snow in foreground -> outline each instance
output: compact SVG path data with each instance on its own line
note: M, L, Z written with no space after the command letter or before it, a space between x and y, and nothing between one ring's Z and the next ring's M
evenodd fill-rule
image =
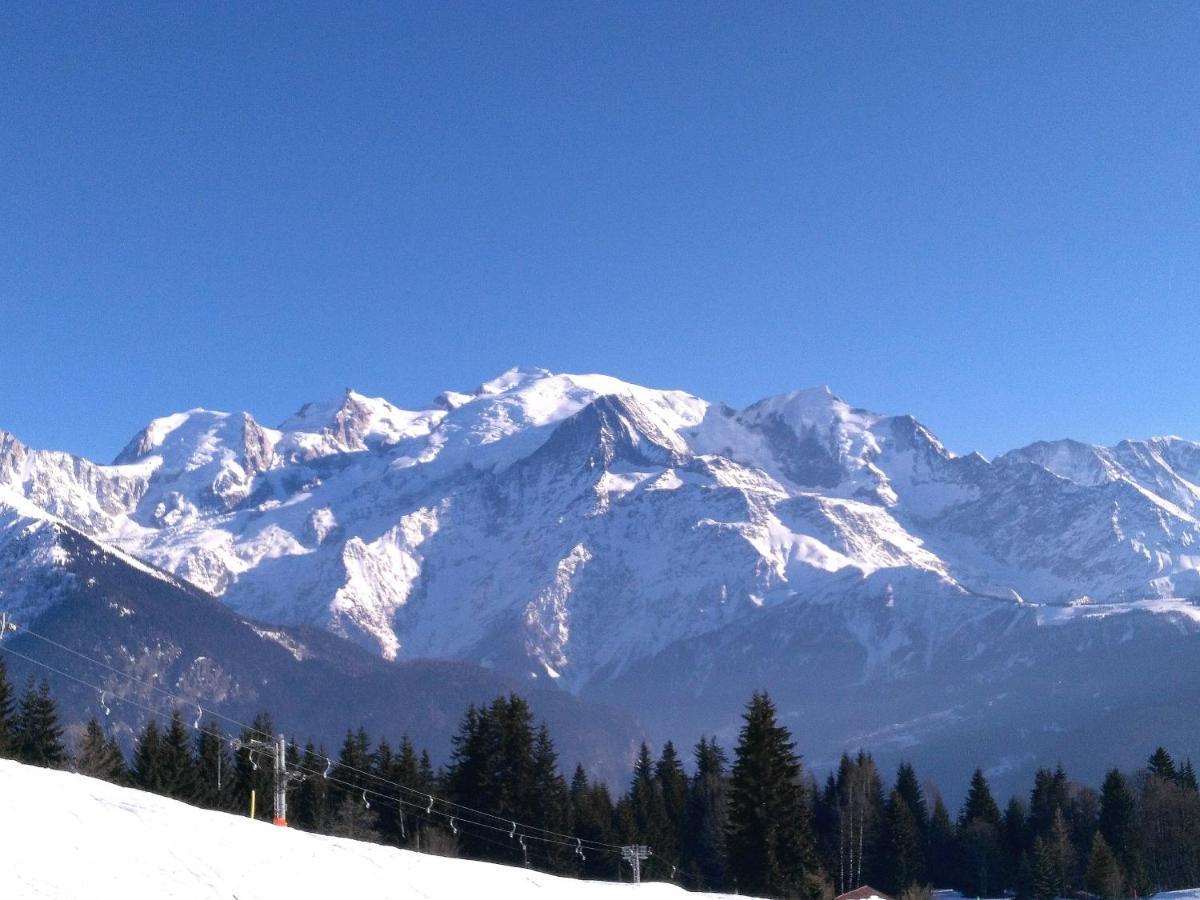
M105 900L109 898L220 898L224 900L265 900L348 897L477 898L497 900L535 896L588 900L610 898L684 898L685 892L672 884L625 885L567 879L513 867L429 856L372 844L307 834L235 816L197 809L169 799L70 773L50 771L0 760L0 897Z

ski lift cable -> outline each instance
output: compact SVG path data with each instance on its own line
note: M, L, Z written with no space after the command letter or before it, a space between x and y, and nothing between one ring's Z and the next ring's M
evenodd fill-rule
M64 651L171 699L185 705L196 705L197 710L208 714L273 742L275 737L252 726L186 699L158 685L150 683L23 626L12 624L13 629L27 634ZM372 779L416 796L429 797L432 801L426 811L431 813L433 802L439 803L448 808L460 810L509 826L513 823L511 819L441 798L373 773L335 761L327 755L321 755L326 764L326 773L335 767ZM550 843L572 844L580 838L576 836L518 822L518 827L535 839ZM0 648L76 682L99 690L103 689L2 645ZM621 846L583 838L589 849L619 852ZM132 700L115 695L118 699L165 719L169 718L168 714ZM475 822L492 830L508 832L508 828ZM258 751L268 756L275 756L271 745ZM537 834L550 835L563 841L552 841ZM338 780L323 773L313 773L332 781Z
M433 823L439 821L420 811L428 812L424 805L359 785L332 775L326 780L361 793L364 797L368 796L395 803L401 808L407 806L415 817ZM511 829L475 820L456 814L445 813L445 818L458 826L466 824L507 835ZM573 836L568 840L560 840L529 833L528 838L544 843L574 848L584 840ZM600 844L596 847L586 847L599 852L619 852L620 846ZM316 771L305 767L301 764L293 764L292 768L306 774L321 775Z
M32 657L4 645L0 644L0 650L13 656L40 667L89 689L99 692L105 691L101 687ZM112 698L167 721L173 717L164 711L152 708L135 700L114 694Z
M275 737L252 726L195 703L195 701L183 697L161 686L143 680L55 640L32 630L25 626L15 626L17 633L24 633L84 660L99 666L136 684L175 700L181 706L196 705L198 710L260 736L272 741Z

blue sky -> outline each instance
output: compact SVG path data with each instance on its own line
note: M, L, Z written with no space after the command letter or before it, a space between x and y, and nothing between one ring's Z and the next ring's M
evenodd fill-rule
M744 405L768 394L824 382L856 405L917 415L955 450L992 453L1042 437L1101 441L1168 432L1200 439L1197 362L1200 311L1200 7L1188 4L577 3L358 4L9 4L0 20L0 423L28 442L109 459L148 418L190 406L248 410L267 423L349 386L415 406L445 388L466 389L514 364L596 371Z

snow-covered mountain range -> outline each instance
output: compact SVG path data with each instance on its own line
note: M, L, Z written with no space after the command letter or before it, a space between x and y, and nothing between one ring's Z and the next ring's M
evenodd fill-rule
M631 687L671 684L672 726L711 729L732 724L736 704L715 694L757 686L750 675L766 664L784 684L767 686L786 696L802 670L820 673L821 654L843 654L824 670L848 686L925 678L948 659L986 660L1002 646L1009 671L1038 642L1098 626L1192 635L1200 618L1200 444L1171 436L1102 447L1066 441L1041 442L992 459L952 454L912 416L883 416L852 407L823 387L769 398L740 411L678 391L645 388L609 377L513 368L469 393L444 392L427 409L409 410L350 391L333 403L309 403L277 427L262 426L250 414L192 410L155 419L108 466L54 451L34 450L0 431L0 560L6 538L53 520L219 598L240 614L272 624L321 626L391 660L430 658L473 661L512 675L554 681L573 693L619 701ZM53 598L23 592L19 567L53 563L51 547L0 570L0 603L33 617ZM895 726L910 740L926 717L947 712L936 703L927 711L891 709L844 725L841 740Z

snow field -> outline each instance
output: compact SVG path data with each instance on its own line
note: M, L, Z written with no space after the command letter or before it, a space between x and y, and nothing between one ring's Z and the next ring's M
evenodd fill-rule
M539 897L586 900L627 897L657 900L687 896L681 888L668 884L619 884L568 879L514 867L431 856L363 842L314 835L232 815L198 809L179 802L75 774L36 768L0 759L0 896L9 900L138 900L301 900L305 898L421 898L455 900Z

